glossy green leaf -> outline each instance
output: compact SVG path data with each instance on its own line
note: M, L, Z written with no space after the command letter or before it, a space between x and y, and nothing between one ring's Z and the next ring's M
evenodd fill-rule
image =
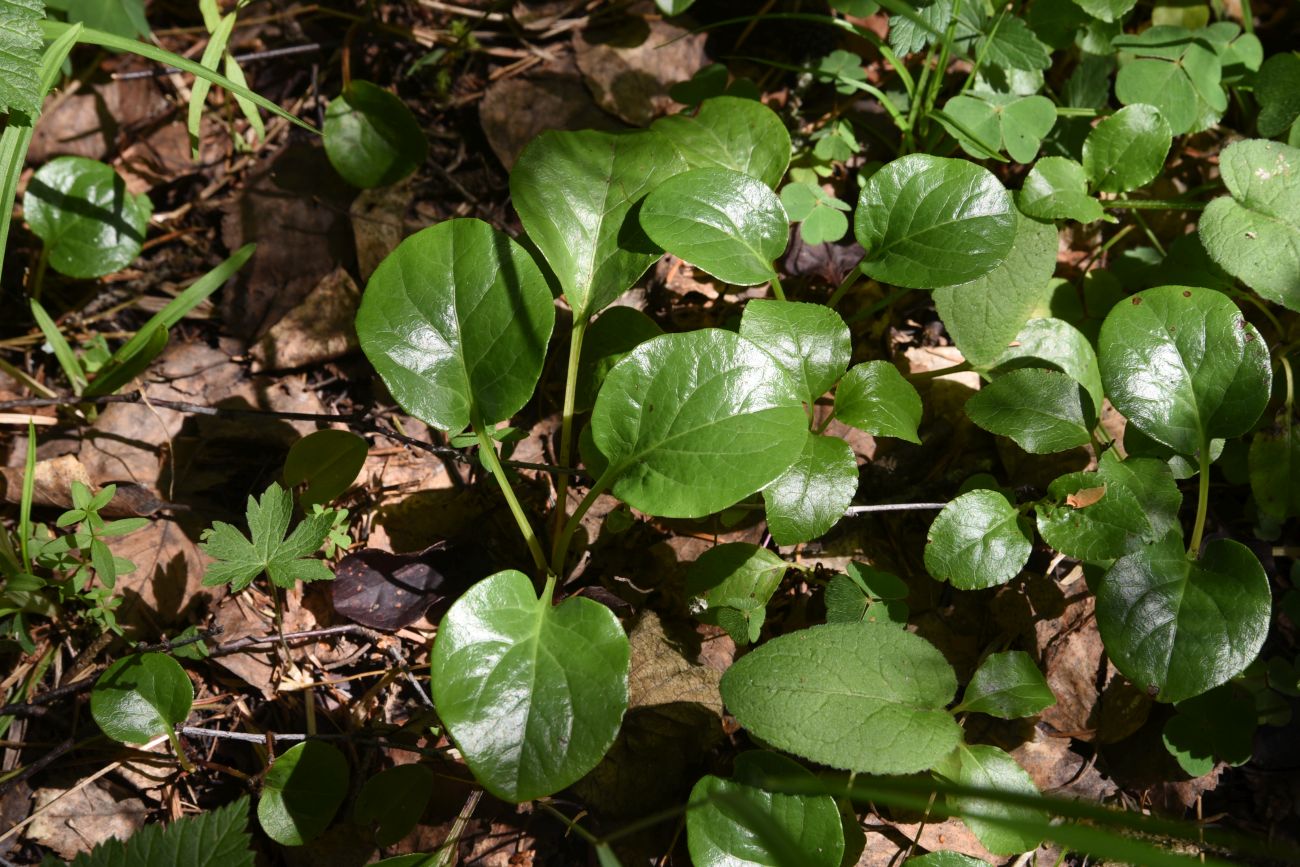
M1106 192L1121 193L1136 189L1150 182L1161 172L1172 141L1172 133L1168 122L1155 106L1143 104L1131 104L1099 122L1089 134L1083 145L1083 168L1094 189Z
M779 199L765 184L747 175L721 168L699 168L679 174L660 185L646 197L640 212L641 225L650 238L665 250L726 283L748 286L768 282L776 277L773 263L785 250L788 241L789 221Z
M1210 540L1199 560L1189 560L1183 548L1181 533L1175 532L1118 560L1107 573L1097 594L1097 623L1109 657L1124 676L1162 701L1176 702L1202 694L1239 674L1258 654L1268 630L1271 608L1269 580L1251 550L1231 539Z
M809 406L831 389L846 371L852 354L850 330L840 315L824 305L808 303L756 299L748 302L742 315L739 333L771 355L796 384Z
M1260 106L1257 122L1257 131L1262 137L1271 138L1285 133L1300 117L1300 57L1291 51L1270 56L1260 68L1255 84L1254 95Z
M1008 651L989 655L980 665L967 686L961 703L954 712L980 712L1004 719L1016 719L1033 716L1056 703L1056 699L1039 668L1028 654L1022 651Z
M588 598L572 597L554 606L549 592L539 599L528 577L517 571L503 571L475 584L453 605L441 622L431 657L431 686L438 713L476 779L492 794L507 801L521 802L548 795L567 787L594 768L613 743L626 709L630 650L626 634L609 608Z
M664 333L657 323L644 313L634 308L621 306L612 306L603 311L587 329L580 356L575 404L576 412L590 411L610 370L629 352L645 341Z
M989 851L998 855L1010 855L1034 849L1043 840L1041 835L1005 825L996 819L1017 819L1027 824L1047 821L1047 813L1030 807L1009 805L985 798L971 797L947 797L947 802ZM1031 777L1009 754L994 746L963 744L935 768L937 773L958 784L984 789L1028 795L1040 794Z
M847 233L849 224L846 212L851 210L851 205L826 192L817 182L789 183L781 190L780 199L791 222L800 224L800 236L806 244L813 245L838 241Z
M1135 7L1137 0L1073 0L1076 4L1091 16L1106 22L1113 22L1118 21Z
M954 342L971 364L980 367L991 365L1003 354L1033 313L1046 303L1050 295L1050 283L1057 261L1058 233L1054 225L1017 214L1014 245L1004 262L988 274L968 283L936 289L933 294L937 310Z
M1272 385L1268 347L1229 298L1213 290L1172 286L1148 289L1115 306L1104 321L1099 341L1099 359L1104 388L1115 408L1146 435L1186 456L1195 456L1215 438L1235 437L1251 429L1266 405Z
M593 131L547 131L536 138L524 149L510 174L511 198L528 235L549 264L577 317L592 316L630 288L663 253L642 231L637 214L642 198L687 166L661 135L652 131L618 134Z
M1211 201L1202 215L1199 227L1200 238L1211 258L1231 274L1244 282L1266 299L1300 311L1300 148L1262 140L1246 140L1229 145L1220 155L1220 171L1230 194Z
M765 606L777 589L789 565L773 552L749 543L735 542L714 546L703 553L688 567L686 575L686 593L691 599L691 610L700 621L724 626L739 646L757 641L765 618Z
M1082 223L1089 223L1103 218L1104 211L1099 201L1088 193L1088 178L1081 163L1062 157L1050 156L1038 160L1026 178L1016 201L1018 207L1025 215L1041 220L1075 220Z
M970 161L915 154L894 160L875 172L862 188L855 215L854 233L866 251L862 272L882 282L910 288L929 288L970 282L997 269L1009 255L1016 237L1016 216L1010 195L993 174Z
M917 857L908 858L904 863L908 867L988 867L988 862L966 855L951 851L936 851Z
M70 862L69 867L161 867L167 865L190 867L254 867L256 862L248 829L249 800L245 795L232 802L195 814L181 817L164 825L156 823L145 825L125 840L109 837L88 852L81 852Z
M816 626L779 636L737 660L722 677L721 690L725 704L741 725L767 744L830 767L870 774L906 774L928 769L949 753L960 741L960 729L945 708L957 686L952 669L937 649L922 638L886 624L846 623Z
M1300 429L1284 416L1271 429L1267 428L1258 432L1251 442L1248 461L1250 485L1259 510L1279 520L1300 515Z
M80 23L90 28L128 39L148 35L151 31L145 15L145 0L45 0L45 7L65 12L69 22Z
M777 114L758 101L723 95L703 100L696 114L680 114L658 119L650 127L671 142L688 168L722 168L750 176L775 189L786 172L791 156L790 136Z
M601 474L616 496L645 513L671 517L699 517L726 508L773 482L800 456L807 436L807 417L799 390L774 359L758 346L734 333L713 329L655 337L637 347L612 369L597 399L591 420L592 442L607 466Z
M84 157L62 156L49 161L35 172L28 184L23 201L24 216L32 230L47 246L51 268L73 278L95 278L118 271L132 263L141 252L152 211L152 204L148 196L129 194L124 179L110 166Z
M1220 759L1234 766L1243 764L1251 758L1257 722L1256 703L1249 694L1235 684L1224 684L1204 694L1178 703L1177 713L1165 723L1162 742L1182 767L1190 776L1197 777L1210 773Z
M365 827L377 824L374 841L381 846L393 846L414 829L418 823L434 790L435 776L430 769L420 764L404 764L386 769L368 779L358 794L354 811L354 821Z
M1047 136L1055 124L1057 116L1054 104L1045 97L1035 95L1023 97L1005 94L984 93L972 96L960 95L952 98L944 106L945 113L976 133L982 140L995 144L1018 162L1025 163L1032 162L1039 150L1043 138ZM982 149L974 146L960 134L956 136L967 153L976 158L983 157Z
M341 752L334 747L321 741L307 740L291 748L275 759L264 779L262 794L257 810L260 825L270 838L284 846L301 846L318 837L329 825L347 795L349 776L348 762Z
M844 515L858 489L859 477L857 460L852 448L842 439L809 433L802 453L786 471L763 490L768 527L778 545L791 545L812 540L828 532Z
M364 464L368 453L368 445L365 439L349 431L329 429L316 431L294 442L286 458L284 470L285 483L291 488L306 483L306 488L299 497L304 509L310 510L312 505L326 503L345 493L356 479Z
M366 288L356 322L361 347L398 403L410 414L439 429L456 433L473 423L489 425L509 418L529 400L539 378L554 320L552 296L545 279L530 255L509 237L476 219L453 219L425 229L407 238L377 267Z
M1122 462L1112 449L1103 454L1097 472L1077 472L1058 477L1049 487L1047 500L1036 507L1038 529L1046 542L1064 555L1087 562L1106 564L1147 544L1154 542L1178 527L1177 519L1182 497L1167 463L1157 459L1130 457Z
M44 11L42 0L0 0L0 111L25 114L29 120L34 121L40 112L43 95L40 85L40 69L43 44L39 23Z
M1215 44L1198 32L1175 26L1154 26L1137 35L1120 35L1112 41L1113 46L1137 56L1121 65L1115 80L1115 95L1123 105L1147 104L1159 109L1174 135L1201 131L1213 125L1227 108L1227 98L1221 86L1222 69Z
M188 716L194 696L193 687L183 668L170 656L160 653L145 653L125 657L110 665L97 680L91 694L90 704L92 716L106 735L120 742L142 744L161 734L168 734Z
M1027 452L1047 454L1086 445L1090 440L1090 431L1097 418L1091 406L1085 407L1085 398L1078 383L1066 374L1040 368L1020 368L999 376L970 398L966 404L967 415L979 426L997 435L1007 436Z
M330 163L348 183L364 189L393 184L408 176L425 161L428 148L427 140L417 120L401 99L371 82L353 79L343 93L328 104L323 132L325 150Z
M839 420L874 435L891 436L920 444L918 430L923 410L922 401L914 386L891 363L877 360L859 364L850 369L837 386L835 396L835 415Z
M1094 414L1100 415L1104 394L1096 353L1087 337L1079 330L1063 320L1054 318L1035 318L1028 321L1018 334L1012 344L994 364L992 369L1003 371L1029 365L1036 361L1048 363L1064 372L1082 387L1090 398Z
M809 867L839 867L844 850L844 834L838 809L830 795L793 795L765 790L759 783L766 773L813 783L815 777L796 762L774 753L746 752L736 758L736 779L726 780L708 774L693 787L689 801L693 808L686 812L687 845L694 867L766 867L788 863L787 849L798 855L800 864Z
M1000 492L978 489L964 494L948 503L930 527L924 557L926 567L932 577L964 590L981 589L1007 583L1017 575L1026 563L1032 548L1032 532L1028 522Z

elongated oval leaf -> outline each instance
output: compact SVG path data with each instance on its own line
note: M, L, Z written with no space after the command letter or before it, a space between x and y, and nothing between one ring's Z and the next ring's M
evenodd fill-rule
M1104 391L1096 354L1091 343L1083 333L1064 320L1055 318L1034 318L1025 323L1013 342L991 367L997 370L1013 369L1030 363L1034 360L1046 362L1066 373L1085 390L1090 398L1094 414L1101 415Z
M986 848L995 854L1010 855L1034 849L1043 837L996 821L1003 819L1039 826L1048 819L1047 812L1030 807L1008 804L985 798L967 797L947 797L947 801ZM1031 777L1008 753L994 746L962 744L936 768L937 772L955 783L981 789L1027 795L1039 795L1038 790Z
M306 487L299 500L307 510L314 504L323 504L343 494L355 481L365 462L368 452L368 445L365 439L349 431L329 429L314 432L294 442L285 460L284 475L286 485L293 487L305 483Z
M360 188L371 188L396 183L412 173L426 158L428 147L427 139L413 114L397 96L369 82L353 79L345 92L328 104L323 132L325 151L332 165L347 182Z
M790 136L780 118L770 108L755 100L723 95L704 100L695 115L681 114L661 118L652 124L651 129L662 134L672 145L690 169L712 167L723 168L748 175L775 189L786 172L791 156Z
M593 131L548 131L537 137L524 149L510 174L511 197L526 231L553 270L577 318L588 317L601 310L630 288L663 253L641 230L635 210L645 195L687 166L663 137L652 131L618 134Z
M1188 560L1178 531L1121 559L1107 572L1097 595L1097 623L1109 657L1125 676L1163 702L1177 702L1205 692L1239 674L1256 658L1268 631L1272 599L1266 574L1250 550L1234 541L1219 538L1208 543L1200 560Z
M850 331L841 316L833 310L820 304L756 299L748 302L742 315L739 333L768 352L791 376L810 405L836 384L847 368L852 352Z
M1086 410L1080 385L1066 374L1040 368L1020 368L999 376L970 398L966 404L967 414L976 424L992 433L1009 437L1027 452L1042 454L1062 451L1088 444L1095 415L1090 406Z
M120 742L142 744L161 734L168 733L188 716L193 699L193 687L183 668L170 656L158 652L127 656L112 664L97 680L91 694L90 704L92 716L106 735Z
M870 177L861 192L855 216L855 235L866 251L862 272L880 281L910 288L929 288L966 283L991 272L1007 258L1015 238L1016 220L1011 196L992 173L968 161L916 154L893 160Z
M597 399L591 421L592 441L607 466L602 472L612 481L612 492L632 506L650 514L672 517L698 517L726 508L774 481L796 460L806 442L807 418L798 389L773 358L752 342L728 331L706 329L689 333L663 335L641 344L612 369Z
M64 275L83 279L99 277L125 268L140 254L152 212L152 204L147 195L130 195L122 177L110 166L84 157L64 156L52 160L36 171L29 183L23 198L24 215L32 230L47 245L50 265Z
M527 252L509 237L476 219L456 219L427 228L403 241L376 269L365 291L357 318L357 332L362 348L394 397L410 414L441 430L459 432L475 419L487 425L509 418L529 400L537 383L554 322L553 298L543 275Z
M872 623L847 623L812 627L775 638L734 663L720 681L724 701L739 722L757 737L778 748L828 766L870 774L906 774L928 769L950 752L960 740L960 729L945 708L956 690L955 676L940 652L922 638L888 625Z
M982 589L1006 583L1015 577L1025 565L1032 549L1032 538L1028 523L1000 492L978 489L964 494L948 503L930 527L924 557L926 568L934 578L951 583L959 589Z
M647 196L640 214L641 225L652 240L668 252L725 282L738 285L757 285L776 278L773 262L784 252L788 242L789 222L782 204L773 191L758 180L728 169L702 168L682 173L665 182Z
M1230 299L1217 291L1198 288L1163 286L1142 292L1114 306L1103 324L1099 341L1099 360L1105 391L1117 410L1146 435L1186 456L1194 456L1213 439L1237 436L1251 429L1269 400L1271 373L1267 346Z
M308 740L293 747L277 758L266 775L261 799L257 809L259 823L270 838L285 846L301 846L318 837L330 824L347 794L349 774L347 759L335 748L321 741Z
M1168 123L1156 107L1144 104L1132 104L1105 118L1091 131L1083 145L1083 168L1095 190L1118 193L1136 189L1151 181L1162 169L1172 141L1172 133Z
M981 712L1004 719L1016 719L1034 715L1057 702L1042 673L1029 655L1021 650L990 654L977 669L965 691L962 702L955 712Z
M859 478L857 460L851 447L842 439L809 433L802 453L784 473L763 490L768 525L774 540L780 545L790 545L812 540L829 531L844 515L858 489Z
M549 593L539 600L528 577L516 571L503 571L476 584L453 605L441 622L431 658L431 686L439 715L476 778L489 792L507 801L520 802L548 795L568 786L593 769L613 743L628 704L629 640L609 608L589 599L573 597L555 607Z

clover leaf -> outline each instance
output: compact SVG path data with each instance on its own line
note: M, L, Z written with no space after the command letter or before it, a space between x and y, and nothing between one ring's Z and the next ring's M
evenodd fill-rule
M278 484L272 483L258 500L248 497L246 514L251 540L231 524L218 521L202 535L201 549L216 560L208 569L203 581L204 586L229 584L233 593L242 590L264 571L276 586L289 589L298 581L330 580L334 576L324 562L313 558L329 534L334 518L332 510L307 516L286 538L292 516L293 506L292 495Z

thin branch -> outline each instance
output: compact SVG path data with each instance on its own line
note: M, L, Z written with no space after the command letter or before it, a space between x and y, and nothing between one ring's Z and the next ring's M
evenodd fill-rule
M229 731L190 726L183 726L178 730L180 734L187 737L234 741L247 743L266 744L276 742L296 743L311 740L336 741L346 741L427 755L439 755L440 751L432 748L420 747L394 742L385 738L358 736L347 733L288 733L268 732L263 734Z
M861 514L894 511L921 510L941 510L949 504L942 502L919 502L915 503L884 504L853 506L848 508L845 513L847 517Z

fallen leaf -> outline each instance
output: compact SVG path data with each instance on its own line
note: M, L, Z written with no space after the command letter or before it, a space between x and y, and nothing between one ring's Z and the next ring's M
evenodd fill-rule
M1106 492L1106 485L1102 486L1082 489L1067 496L1066 501L1066 505L1078 509L1085 508L1095 504L1101 500Z
M34 810L41 811L26 829L26 838L55 851L61 857L69 859L111 838L125 839L144 825L148 810L140 799L129 796L118 797L96 784L90 784L60 798L67 789L41 788L34 793Z
M354 323L362 292L346 269L338 268L320 281L299 306L292 309L270 328L251 350L254 371L292 369L332 360L355 350L358 346Z
M667 94L672 85L689 79L709 61L703 48L708 34L692 34L684 28L658 18L652 19L626 16L610 27L589 27L575 32L573 43L576 62L599 106L635 126L646 126L657 117L682 108Z
M531 77L504 77L489 87L479 107L481 127L494 153L506 169L511 168L526 144L543 131L554 129L590 129L617 130L624 126L600 109L573 66L559 66Z

